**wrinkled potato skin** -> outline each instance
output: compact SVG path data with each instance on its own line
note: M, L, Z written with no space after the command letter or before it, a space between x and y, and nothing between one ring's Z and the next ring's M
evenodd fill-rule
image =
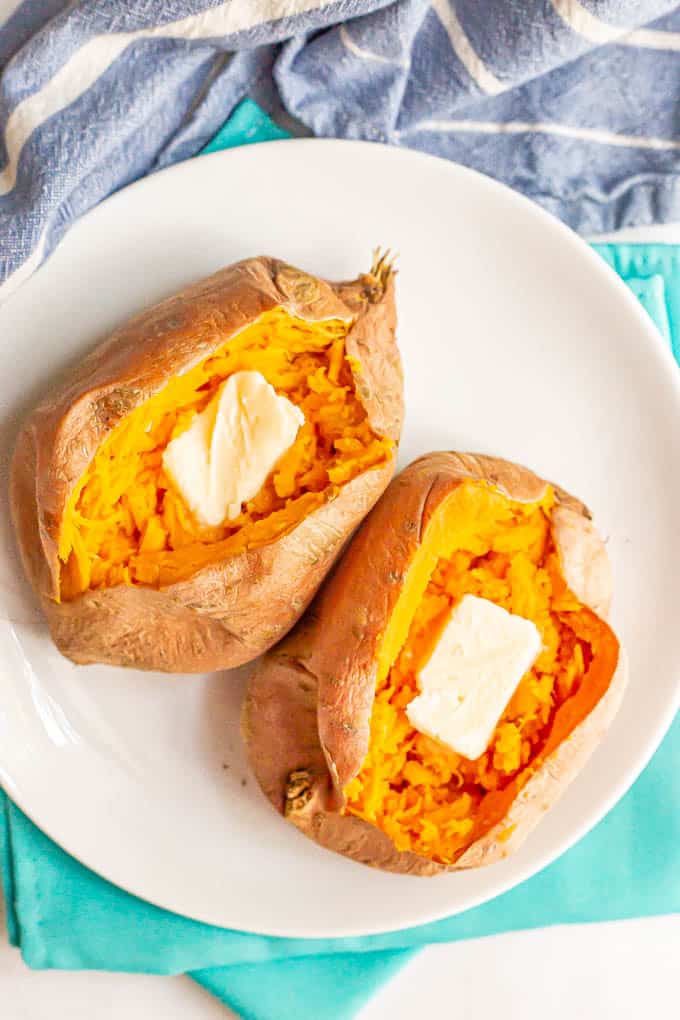
M357 317L346 339L346 351L361 364L354 383L374 431L398 441L403 417L401 362L395 340L396 317L393 273L384 269L378 276L367 274L350 283L329 284L273 258L257 257L232 265L134 317L88 355L64 386L54 391L34 412L17 438L10 483L12 515L25 570L47 616L52 638L62 653L77 663L104 663L171 672L201 672L233 667L255 658L278 641L301 616L351 533L381 494L394 473L394 458L348 483L333 498L276 541L206 567L188 579L157 589L122 586L87 592L67 604L55 602L59 581L58 541L61 520L70 495L104 439L131 412L157 393L172 377L195 366L264 313L279 306L308 321Z
M520 791L502 822L470 846L453 866L445 866L410 852L399 852L385 833L354 815L341 815L343 787L358 773L368 749L370 719L375 688L378 642L398 598L403 578L434 510L447 495L467 478L489 480L514 501L529 502L541 498L547 483L524 467L491 457L441 452L420 457L395 478L365 521L335 571L300 624L255 670L250 683L242 720L251 766L267 798L301 831L324 846L360 862L393 872L427 875L490 863L514 852L588 759L618 709L625 685L625 664L622 656L606 694ZM558 504L553 515L553 534L561 555L565 579L579 600L605 618L609 607L612 583L608 557L584 505L557 487ZM290 773L303 770L301 782L289 783ZM364 604L359 593L370 593Z

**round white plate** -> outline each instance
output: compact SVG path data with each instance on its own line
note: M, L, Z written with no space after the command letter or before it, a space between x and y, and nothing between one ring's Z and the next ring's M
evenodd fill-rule
M426 880L378 873L319 848L274 814L246 769L238 731L245 671L204 677L150 675L109 668L72 666L53 649L20 571L4 506L0 551L0 779L23 810L64 848L111 881L163 907L218 925L285 936L345 936L395 929L449 915L485 901L543 867L588 830L619 798L650 756L671 720L680 696L680 541L680 389L678 372L656 331L627 289L581 241L534 205L484 177L431 157L360 143L297 140L256 146L196 159L142 181L106 202L79 222L50 261L0 311L0 407L4 472L19 419L69 365L129 314L235 259L261 253L276 254L321 275L345 279L368 267L375 244L398 251L399 339L405 366L407 415L401 461L443 447L496 453L525 463L587 500L608 540L616 575L615 622L629 651L631 679L624 705L611 732L585 771L516 856L490 868Z

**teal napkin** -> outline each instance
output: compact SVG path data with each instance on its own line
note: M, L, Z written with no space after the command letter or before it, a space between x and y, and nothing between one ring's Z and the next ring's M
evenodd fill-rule
M436 923L379 936L331 940L274 939L211 927L164 911L127 894L94 874L57 847L0 791L0 862L10 938L31 968L91 969L189 975L248 1020L349 1020L374 991L422 945L565 923L604 921L680 911L680 721L678 717L653 759L631 790L591 833L544 871L488 904ZM626 280L680 360L680 246L648 245L595 245L595 249ZM285 136L283 132L250 100L242 104L205 151Z
M214 137L201 152L205 154L259 142L286 139L290 137L289 133L281 128L251 99L245 99L236 108L231 116Z

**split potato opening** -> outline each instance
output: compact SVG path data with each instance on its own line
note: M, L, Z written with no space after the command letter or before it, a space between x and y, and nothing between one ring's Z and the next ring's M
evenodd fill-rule
M171 379L161 391L130 414L108 436L77 483L67 505L59 537L60 597L67 601L86 591L122 584L161 587L190 577L202 568L248 549L273 541L330 499L342 485L390 459L395 442L375 432L357 393L353 372L361 368L347 353L345 341L353 322L334 319L310 323L278 307L264 314L195 367ZM226 382L244 372L256 373L303 414L295 437L253 497L241 505L236 516L212 526L200 520L167 468L164 453L218 397Z
M133 318L85 357L76 371L36 409L20 433L13 458L11 482L12 515L25 570L41 602L56 646L76 663L104 663L171 672L203 672L234 667L255 658L286 634L301 616L351 533L385 488L393 473L403 414L402 373L397 345L394 273L388 257L378 254L370 271L349 282L330 283L270 257L253 258L230 266Z
M347 553L297 630L266 658L252 679L244 718L252 766L267 796L290 821L324 845L363 862L392 870L422 874L494 861L515 849L583 764L618 706L624 682L619 643L605 618L612 588L606 552L582 504L525 469L493 458L441 453L422 457L398 476L360 529ZM494 721L483 753L472 759L414 725L411 709L422 692L423 677L457 608L468 597L490 603L537 628L540 650ZM284 731L265 751L263 721ZM296 724L285 723L285 713L298 715ZM452 675L461 664L450 660Z

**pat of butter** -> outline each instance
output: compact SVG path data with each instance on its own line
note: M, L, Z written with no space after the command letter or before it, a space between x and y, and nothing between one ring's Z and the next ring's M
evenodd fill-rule
M408 704L406 711L410 722L419 731L444 743L466 758L475 760L487 749L499 720L522 678L534 663L542 648L541 636L533 622L509 612L488 600L466 594L453 610L430 658L420 671L418 681L421 693Z
M285 397L279 395L260 373L255 371L239 371L230 376L204 410L196 416L188 429L169 443L162 457L165 470L200 523L207 526L217 526L240 515L243 504L255 497L282 456L294 443L298 430L305 420L303 412Z

